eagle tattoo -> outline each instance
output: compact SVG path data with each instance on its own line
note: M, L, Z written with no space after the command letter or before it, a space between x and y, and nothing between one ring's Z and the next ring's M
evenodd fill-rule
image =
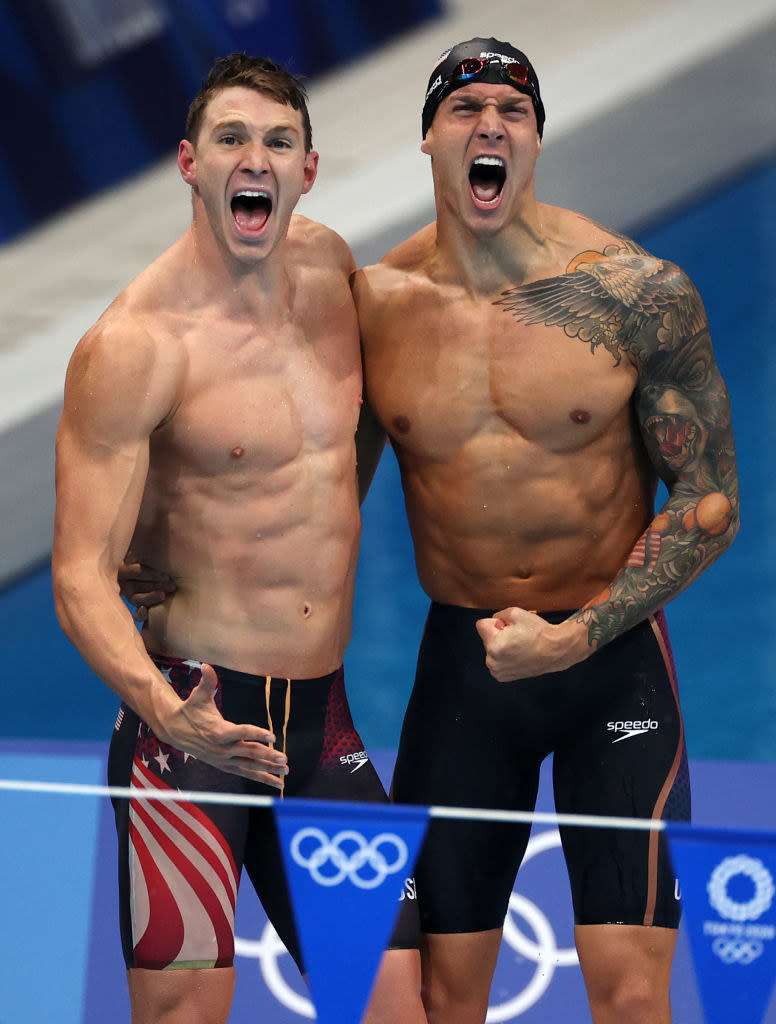
M669 499L639 540L609 589L579 612L578 620L587 624L590 645L603 644L673 597L727 546L735 532L738 502L734 454L726 390L714 362L703 302L689 278L675 265L658 259L619 235L619 241L598 252L590 250L577 254L562 275L506 289L494 302L522 324L561 328L567 336L588 343L591 353L602 346L618 366L625 355L639 371L639 384L635 402L643 440L653 464L669 488Z
M650 327L658 349L671 350L676 340L692 338L705 327L705 317L695 288L679 268L643 253L611 254L590 251L582 253L572 261L566 274L505 290L494 303L512 314L518 321L528 325L542 324L548 327L562 327L568 336L588 343L593 351L602 345L619 365L624 352L636 358L643 345L644 331ZM636 349L636 339L642 339L642 343Z

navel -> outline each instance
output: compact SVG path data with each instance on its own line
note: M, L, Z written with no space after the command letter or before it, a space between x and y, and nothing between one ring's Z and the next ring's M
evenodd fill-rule
M579 424L586 424L591 420L591 415L589 411L582 409L575 409L569 414L572 421Z

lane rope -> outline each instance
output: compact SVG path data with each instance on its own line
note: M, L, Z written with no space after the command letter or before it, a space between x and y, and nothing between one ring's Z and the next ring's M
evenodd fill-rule
M0 791L75 796L85 796L180 802L258 807L271 807L279 798L254 794L229 794L204 791L148 790L142 788L6 779L0 779ZM508 810L442 806L429 806L430 817L459 820L487 820L508 823L529 823L606 828L616 828L658 832L666 829L666 822L660 819L652 819L543 812L532 812ZM343 810L347 809L347 802L343 802Z

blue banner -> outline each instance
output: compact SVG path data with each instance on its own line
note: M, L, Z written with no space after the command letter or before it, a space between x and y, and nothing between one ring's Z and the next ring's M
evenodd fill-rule
M745 831L699 828L668 823L667 831L674 867L678 877L699 989L707 1024L761 1024L776 980L776 832Z
M299 940L320 1024L358 1024L366 1007L381 957L385 949L427 827L428 808L288 799L275 803L275 813Z

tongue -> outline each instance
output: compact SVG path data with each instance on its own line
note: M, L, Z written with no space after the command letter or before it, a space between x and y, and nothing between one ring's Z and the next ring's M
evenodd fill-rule
M268 220L269 212L268 207L262 204L252 208L248 208L241 205L237 207L234 213L235 222L241 230L248 231L258 231L262 229Z
M477 182L472 185L472 191L477 200L484 202L491 202L499 195L499 187L497 183L485 183Z

